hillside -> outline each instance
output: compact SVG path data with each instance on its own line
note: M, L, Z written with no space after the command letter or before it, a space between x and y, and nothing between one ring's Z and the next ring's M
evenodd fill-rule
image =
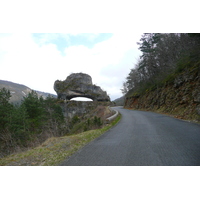
M0 89L4 87L5 88L9 90L10 90L12 97L11 95L10 102L15 104L17 103L20 103L24 96L25 96L33 90L28 87L24 85L15 83L8 81L0 80ZM49 95L56 97L56 95L51 94L43 92L37 91L36 91L39 96L43 96L44 99Z
M137 109L142 110L152 111L156 111L173 115L176 117L183 119L192 120L200 122L200 68L199 63L197 66L193 66L187 67L176 73L169 76L167 81L163 81L160 85L152 88L146 89L146 91L138 95L135 94L130 91L126 96L125 104L125 108Z
M31 91L31 89L23 85L13 83L6 81L1 81L1 87L6 88L10 91L9 93L6 89L1 89L0 98L0 158L13 153L26 150L39 145L47 139L51 137L58 137L70 134L78 133L94 129L100 128L107 125L107 118L113 114L113 111L109 108L110 102L100 102L96 101L88 102L66 101L52 97L53 98L45 98L48 93L44 93L36 91ZM12 101L14 105L9 102L11 92L12 95ZM38 98L41 94L44 98ZM19 103L18 106L14 104ZM23 101L20 102L21 98Z
M140 109L150 111L156 111L174 115L180 118L191 120L200 121L200 34L190 33L144 33L141 37L140 42L137 43L142 54L133 68L130 72L123 84L122 92L125 94L125 108Z
M123 106L124 105L124 101L125 97L123 96L119 98L118 98L113 101L114 102L116 106Z

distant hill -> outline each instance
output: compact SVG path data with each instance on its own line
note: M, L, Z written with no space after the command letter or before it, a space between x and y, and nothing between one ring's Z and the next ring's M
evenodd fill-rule
M15 83L8 81L0 80L0 89L4 87L5 88L9 90L10 90L12 97L11 95L10 102L15 104L17 103L20 103L23 98L24 97L33 90L28 87L24 85ZM56 98L56 95L51 94L49 93L38 91L36 91L38 95L38 96L42 96L44 99L49 95L50 95Z
M116 104L116 106L123 106L124 104L124 96L123 96L119 98L114 100L114 101Z

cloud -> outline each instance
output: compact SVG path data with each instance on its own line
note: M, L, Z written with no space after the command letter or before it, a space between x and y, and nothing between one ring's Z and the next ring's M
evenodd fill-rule
M125 78L130 71L130 69L134 67L134 63L138 57L139 53L136 43L139 39L141 34L133 34L115 34L109 39L102 42L98 43L91 49L84 46L76 46L70 47L65 49L66 57L66 61L73 71L71 72L84 72L89 74L92 76L93 80L96 84L101 86L110 94L112 99L119 97L121 93L120 89Z
M66 35L78 36L79 36L83 37L89 41L94 41L95 39L99 37L100 33L70 33ZM65 35L67 34L63 34Z
M3 46L1 46L5 53L4 57L1 61L1 67L2 79L4 79L19 83L24 84L34 89L41 90L45 91L45 89L52 92L52 87L53 83L52 83L54 76L54 70L59 68L61 65L61 68L64 64L62 61L63 59L59 52L54 44L51 44L40 46L34 42L31 34L15 34L3 39L4 42ZM51 84L47 88L47 83Z
M135 59L138 58L139 52L136 43L139 39L141 34L124 33L122 34L114 34L106 40L94 44L92 48L84 45L78 45L66 46L62 52L58 49L58 45L56 42L61 37L65 39L69 44L72 43L70 36L70 34L41 34L38 38L31 34L22 34L0 35L0 47L1 55L0 53L1 78L7 80L23 84L33 89L54 93L53 86L55 79L63 80L71 73L81 72L86 73L92 76L93 83L100 86L110 94L112 100L121 96L121 92L120 89L126 76L134 65ZM95 41L101 34L75 34L77 38L81 35L86 38L87 41L91 40Z
M33 36L35 41L41 45L52 43L55 43L62 39L63 40L69 45L74 45L72 41L71 42L71 37L75 37L76 39L81 38L82 38L82 42L83 40L87 41L92 42L100 36L100 33L77 33L74 32L70 33L43 33L37 34L39 33L33 34Z

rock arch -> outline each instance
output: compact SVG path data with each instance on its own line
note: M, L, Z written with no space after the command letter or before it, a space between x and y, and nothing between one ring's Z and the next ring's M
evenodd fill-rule
M105 91L104 91L98 86L92 84L92 78L88 74L80 73L73 73L66 78L66 80L62 81L57 80L54 84L54 89L57 93L58 98L60 99L67 100L71 100L72 98L79 97L83 97L92 99L94 101L110 101L110 98Z
M88 101L86 102L90 101L94 101L92 99L85 97L77 97L70 99L73 101L85 101L83 102Z

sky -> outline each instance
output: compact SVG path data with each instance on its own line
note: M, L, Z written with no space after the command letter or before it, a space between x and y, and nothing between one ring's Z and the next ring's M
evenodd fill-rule
M54 82L57 80L64 80L72 73L78 73L80 72L88 74L92 77L93 84L97 85L107 92L111 99L114 100L122 96L121 89L122 85L131 69L133 68L140 54L141 54L136 43L140 40L142 33L133 32L119 33L77 33L24 33L0 34L0 62L1 74L0 79L9 81L25 85L31 88L31 89L56 94L53 88Z

